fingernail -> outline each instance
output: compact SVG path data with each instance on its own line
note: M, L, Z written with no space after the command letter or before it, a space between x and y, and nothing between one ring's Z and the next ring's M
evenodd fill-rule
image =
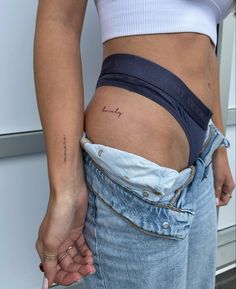
M80 283L82 283L83 279L84 278L82 278L78 280L73 283L73 285Z
M43 284L42 285L42 289L48 289L48 279L44 277Z
M97 270L94 270L90 272L89 275L93 275L96 271Z
M216 198L216 205L219 205L219 198Z

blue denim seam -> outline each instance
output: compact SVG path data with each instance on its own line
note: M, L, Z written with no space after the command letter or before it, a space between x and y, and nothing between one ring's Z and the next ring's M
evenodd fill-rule
M103 271L101 266L102 262L101 263L100 259L99 244L97 236L97 227L95 223L95 227L96 241L96 249L99 265L99 269L101 277L101 279L103 286L104 289L107 289L107 287L105 283L105 279ZM95 195L95 205L97 211L97 195Z
M98 260L98 264L97 265L99 270L99 274L102 282L103 284L104 289L106 289L106 287L104 283L105 278L104 278L102 270L100 264L101 264L100 259L99 251L98 246L97 229L96 218L97 212L96 197L97 197L95 194L92 200L94 209L93 216L94 233L95 239L95 248Z
M183 240L183 238L178 236L179 235L174 235L174 233L171 237L169 234L163 234L153 233L146 230L136 225L127 218L118 212L101 197L88 183L89 188L104 204L112 210L115 214L121 218L135 229L139 230L141 232L151 236L164 238L167 239L172 239L177 240L175 239L182 240ZM193 213L192 215L194 215Z

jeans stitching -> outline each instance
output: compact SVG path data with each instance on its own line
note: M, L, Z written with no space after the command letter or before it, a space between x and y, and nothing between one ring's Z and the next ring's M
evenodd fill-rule
M155 236L159 236L168 239L176 239L181 240L184 238L179 237L176 235L161 234L149 232L144 229L143 229L135 224L127 218L115 210L114 210L112 206L107 203L104 199L102 199L100 195L92 189L93 191L100 200L108 207L117 215L120 217L134 228L148 235Z
M87 182L87 184L90 190L107 206L117 215L127 222L133 227L146 234L153 236L159 236L168 239L177 239L181 240L185 238L179 237L179 236L174 234L170 235L166 234L161 234L154 232L150 232L138 226L130 220L117 211L100 196L98 192L93 189L91 185ZM191 223L191 218L193 217L194 213L190 212L187 208L186 212L182 211L179 212L185 213L187 212L189 216L190 220L190 225ZM171 207L163 207L166 209L171 209ZM102 274L101 275L102 277Z
M97 214L97 203L96 205L97 194L94 194L93 202L94 206L93 221L94 227L95 243L95 248L98 260L98 267L101 278L102 285L104 289L106 289L105 283L105 279L102 271L100 257L98 245L97 228L97 224L96 220Z

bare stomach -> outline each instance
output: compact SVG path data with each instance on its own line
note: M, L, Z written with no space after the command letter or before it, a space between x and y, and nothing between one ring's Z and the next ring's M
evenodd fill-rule
M92 98L85 111L85 130L88 137L92 142L102 144L139 155L160 165L180 171L188 166L189 152L190 152L188 140L182 128L175 118L162 106L139 94L122 88L111 86L103 86L96 89L95 93ZM214 48L208 36L202 34L192 33L174 33L172 34L164 34L146 35L123 37L112 39L104 43L104 58L111 54L118 53L128 53L138 55L155 62L179 76L200 100L212 111L211 74L211 54L214 53Z

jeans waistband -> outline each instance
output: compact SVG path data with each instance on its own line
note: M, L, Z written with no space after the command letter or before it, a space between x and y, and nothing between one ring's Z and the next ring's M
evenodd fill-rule
M181 189L185 187L193 180L196 170L196 165L192 165L179 172L173 169L159 165L138 155L111 147L105 145L92 143L86 136L85 131L80 140L80 142L84 155L88 155L94 163L110 177L114 181L129 189L135 189L139 194L143 194L144 191L153 192L151 197L155 202L161 195L163 196L178 189ZM211 120L208 125L207 134L202 149L202 151L198 159L203 163L204 167L208 166L211 162L213 153L218 147L223 146L227 148L230 147L229 140L217 129Z
M92 143L84 134L80 141L83 151L84 157L89 157L108 177L124 187L131 190L135 189L136 192L141 195L145 192L149 194L149 200L156 201L162 196L164 196L172 192L173 193L177 190L182 190L193 180L195 173L195 166L192 165L179 172L173 169L159 165L138 155L111 147L100 144Z

